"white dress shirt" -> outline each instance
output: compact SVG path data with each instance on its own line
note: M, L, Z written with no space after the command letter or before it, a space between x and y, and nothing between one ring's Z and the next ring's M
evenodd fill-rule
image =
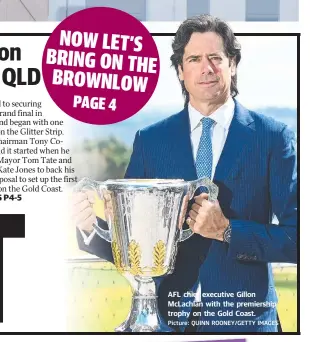
M214 120L216 122L211 129L212 153L213 155L212 170L211 179L213 179L216 167L223 149L228 133L231 122L234 114L234 110L235 104L232 98L230 97L225 104L220 107L208 117ZM202 124L201 120L206 117L199 112L189 103L188 107L190 126L192 147L194 160L196 160L196 157L202 132Z
M213 155L212 169L211 180L213 179L216 167L223 149L228 133L229 129L234 113L234 109L235 105L233 99L230 97L225 104L220 107L213 113L208 117L216 121L211 130L212 151ZM195 161L201 136L202 132L202 125L201 121L205 116L198 112L189 102L188 108L190 125L192 147L194 159ZM96 233L95 229L87 238L85 233L80 229L85 245L89 245L93 237Z
M96 230L95 229L91 232L89 236L88 237L82 229L79 229L80 232L83 238L84 243L85 245L89 245L93 238L96 233Z

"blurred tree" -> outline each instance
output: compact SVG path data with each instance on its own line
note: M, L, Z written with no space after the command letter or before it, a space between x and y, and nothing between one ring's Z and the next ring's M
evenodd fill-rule
M124 144L118 141L115 137L111 137L108 142L107 146L103 150L104 156L106 160L107 164L106 173L107 178L123 178L130 158L131 152Z
M122 142L115 137L112 136L106 139L94 140L85 139L81 144L73 146L71 150L73 165L75 169L75 175L79 178L87 177L99 181L103 181L107 179L112 179L123 178L131 155L131 149L129 148Z

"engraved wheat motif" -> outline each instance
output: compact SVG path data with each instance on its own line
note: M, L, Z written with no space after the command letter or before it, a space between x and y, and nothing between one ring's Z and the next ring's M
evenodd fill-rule
M138 275L142 274L141 265L140 267L141 257L141 252L139 244L134 240L132 240L129 245L129 253L128 251L130 265L131 267L130 272L134 275Z
M156 244L153 251L153 261L154 267L152 267L153 275L160 275L164 274L166 270L164 266L164 263L166 254L166 250L164 242L160 240Z
M124 267L122 263L121 255L120 250L118 246L116 241L113 241L112 244L112 251L116 268L118 269L118 271L122 272L124 271Z

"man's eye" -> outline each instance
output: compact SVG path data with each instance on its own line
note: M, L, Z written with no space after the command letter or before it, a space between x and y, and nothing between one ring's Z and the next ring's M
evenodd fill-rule
M221 57L217 56L213 56L209 58L212 60L216 61L220 61L223 59Z
M189 61L192 62L198 61L198 57L192 57L192 59L191 57Z

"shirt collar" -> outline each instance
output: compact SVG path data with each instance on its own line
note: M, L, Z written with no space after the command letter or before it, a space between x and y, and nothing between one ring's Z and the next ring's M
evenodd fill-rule
M228 129L232 120L234 113L235 104L232 98L230 96L229 98L225 103L209 116L208 117L212 119L224 129ZM192 133L199 125L201 121L205 116L203 115L198 111L189 103L188 106L189 117L191 129Z

